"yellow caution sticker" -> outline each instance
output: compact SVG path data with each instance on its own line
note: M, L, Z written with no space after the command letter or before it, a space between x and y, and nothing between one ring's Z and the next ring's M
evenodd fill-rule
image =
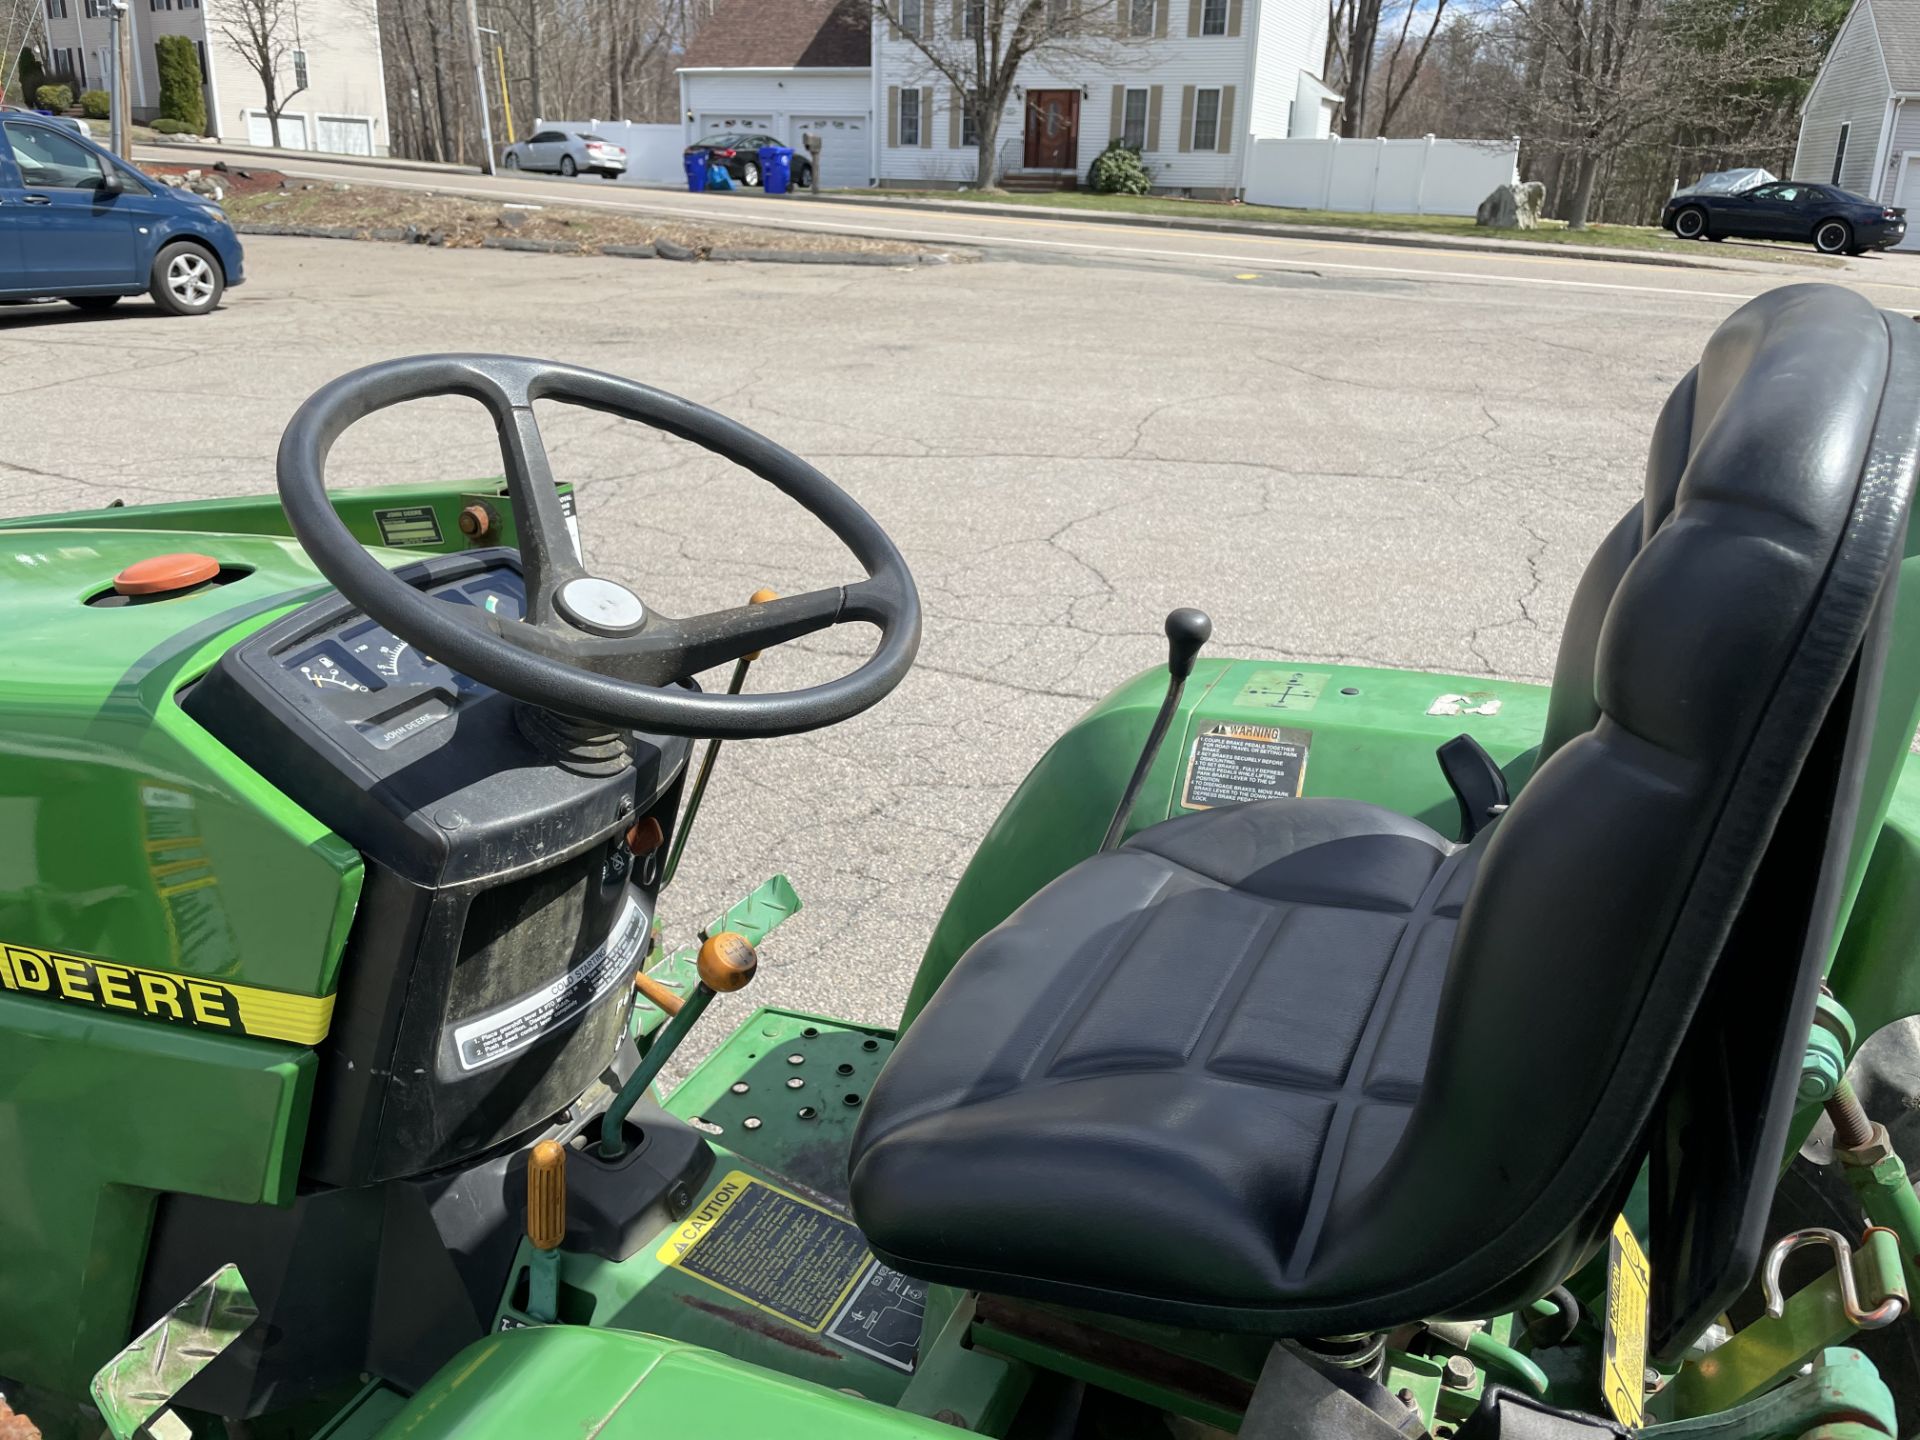
M1604 1331L1602 1389L1610 1409L1621 1424L1634 1428L1643 1424L1650 1284L1650 1268L1646 1255L1624 1216L1616 1218L1610 1237L1608 1272L1608 1300Z
M839 1215L739 1170L730 1171L665 1238L655 1258L799 1329L818 1334L826 1329L875 1263L857 1227Z
M312 1045L328 1034L335 997L309 997L11 944L0 944L0 991L223 1033Z

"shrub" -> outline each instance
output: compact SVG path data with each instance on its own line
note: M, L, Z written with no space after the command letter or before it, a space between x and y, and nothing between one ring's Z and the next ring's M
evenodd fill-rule
M47 81L47 74L32 49L23 47L19 54L14 88L12 93L24 98L36 97L38 91Z
M111 98L107 91L101 90L86 90L80 97L80 105L84 116L91 119L109 119L111 110Z
M154 120L150 127L155 133L165 135L202 134L201 127L196 127L177 120L163 118Z
M1145 195L1152 189L1151 177L1144 164L1139 151L1120 140L1114 140L1097 156L1090 169L1089 186L1095 193Z
M205 99L199 62L193 41L184 35L161 36L155 43L160 89L158 111L161 119L178 123L184 128L169 133L204 133L206 126Z
M63 84L49 84L40 86L35 93L35 99L39 108L56 112L63 112L73 105L73 94L71 88Z

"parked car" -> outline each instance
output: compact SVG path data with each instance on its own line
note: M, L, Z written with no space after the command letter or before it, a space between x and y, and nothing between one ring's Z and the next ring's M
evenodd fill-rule
M594 134L549 126L538 130L526 140L506 147L502 160L506 169L554 172L568 176L584 173L596 173L607 179L615 179L626 172L628 161L626 149Z
M108 309L125 296L148 292L161 309L173 315L200 315L216 309L226 288L243 283L243 248L223 210L209 199L155 182L93 143L40 116L9 111L0 120L0 301L57 297L87 311Z
M1893 246L1906 236L1905 209L1885 206L1830 185L1776 180L1729 194L1694 189L1674 195L1663 210L1661 225L1683 239L1717 240L1730 237L1808 242L1824 254L1852 254Z
M91 138L93 133L91 127L85 119L76 116L54 115L49 112L33 110L10 104L0 104L0 112L21 114L35 116L49 123L68 128L85 137Z
M720 132L705 137L686 147L684 154L707 153L709 168L724 168L736 183L758 188L762 182L758 151L763 147L786 145L779 137L760 132ZM792 163L792 186L803 189L812 184L812 164L803 152L796 149Z

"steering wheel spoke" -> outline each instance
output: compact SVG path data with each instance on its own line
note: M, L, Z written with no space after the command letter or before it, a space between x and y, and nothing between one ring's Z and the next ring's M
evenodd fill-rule
M290 525L315 565L348 599L396 634L494 690L559 714L621 729L742 739L789 734L838 723L878 702L904 678L918 648L921 615L912 578L895 545L867 513L824 475L778 445L713 411L629 380L548 362L500 356L438 355L388 362L347 375L316 392L295 415L280 443L279 490ZM868 577L858 583L679 620L652 612L624 587L586 572L570 530L532 407L544 398L627 418L698 445L775 486L826 525L858 561ZM332 446L347 428L378 409L439 395L464 395L487 406L498 432L527 591L526 619L512 620L444 602L396 577L357 542L328 499L323 472ZM875 653L848 675L800 691L705 695L674 683L753 652L851 621L872 624L882 632Z

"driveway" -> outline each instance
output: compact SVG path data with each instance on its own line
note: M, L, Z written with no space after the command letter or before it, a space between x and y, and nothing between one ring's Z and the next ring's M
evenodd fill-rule
M208 320L161 320L143 303L94 319L59 308L0 311L0 390L10 398L0 457L0 514L270 490L279 432L300 398L341 371L405 352L466 349L550 356L630 375L722 409L809 458L850 490L898 539L918 577L928 613L920 665L892 698L855 722L812 736L728 746L666 914L678 940L771 871L791 875L808 908L768 945L764 980L703 1029L710 1041L754 1003L779 1003L883 1022L895 1017L934 919L980 836L1043 748L1103 691L1163 657L1160 620L1176 604L1203 605L1216 620L1215 652L1545 678L1569 597L1592 546L1633 500L1656 410L1720 318L1770 280L1731 274L1441 257L1428 272L1395 254L1182 245L1103 234L1095 251L995 243L1022 260L897 270L673 264L277 239L249 243L250 282ZM578 485L587 558L671 614L737 603L760 585L793 592L857 574L821 529L766 488L682 444L586 411L545 416L556 473ZM490 428L475 405L450 399L371 418L335 449L338 485L497 473ZM769 652L752 685L806 685L852 663L858 636L845 632ZM1866 284L1876 299L1915 298L1904 255Z

